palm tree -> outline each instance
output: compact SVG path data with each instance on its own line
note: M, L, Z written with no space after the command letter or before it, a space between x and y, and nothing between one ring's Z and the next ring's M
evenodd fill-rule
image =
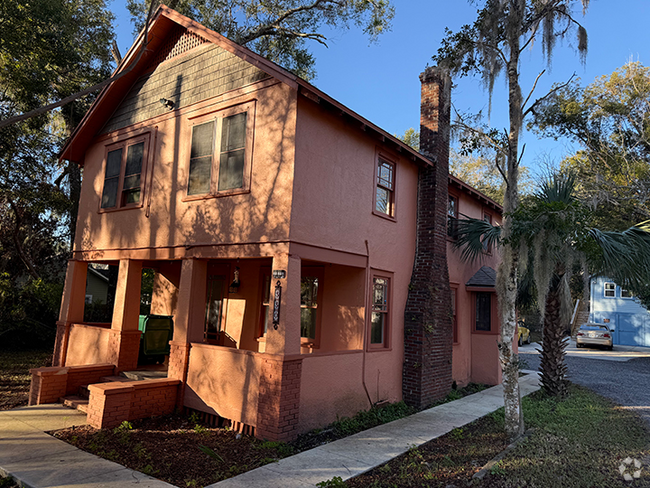
M643 222L622 232L605 232L588 226L593 216L588 207L576 198L576 183L573 174L557 172L546 177L536 193L522 200L519 207L511 214L512 229L507 244L519 250L519 256L529 256L527 267L531 268L537 293L537 301L543 321L543 342L540 369L543 388L549 395L560 396L566 394L566 376L564 331L568 328L571 311L571 298L569 283L574 264L581 263L583 273L605 274L630 290L642 289L650 279L650 221ZM458 239L455 246L462 248L462 259L473 260L482 257L484 244L502 246L507 243L502 238L501 228L481 220L463 219L458 222Z

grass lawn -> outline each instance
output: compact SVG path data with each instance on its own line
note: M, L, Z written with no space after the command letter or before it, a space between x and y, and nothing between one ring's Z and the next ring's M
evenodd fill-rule
M645 487L650 486L650 431L640 418L629 411L617 407L607 400L584 388L572 385L567 399L559 401L546 397L541 391L523 399L523 405L527 428L535 428L533 435L519 445L497 464L483 480L472 485L491 488L530 487L576 488ZM349 487L455 487L466 486L475 472L505 448L507 443L503 431L503 409L417 448L344 484ZM626 458L639 460L642 464L640 478L629 482L624 479L618 468ZM336 480L330 480L329 486L339 486ZM636 470L628 468L630 475Z
M29 371L30 368L36 368L51 365L52 357L52 348L47 350L15 351L0 350L0 411L27 405L31 378Z

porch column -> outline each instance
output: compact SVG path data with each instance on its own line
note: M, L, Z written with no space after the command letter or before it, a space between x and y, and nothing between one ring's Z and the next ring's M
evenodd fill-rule
M274 255L272 271L286 271L285 279L272 278L271 295L272 301L270 309L269 326L267 330L266 347L262 360L259 382L259 395L256 430L257 437L274 441L288 441L296 438L299 421L300 393L302 358L296 356L300 354L300 325L301 309L300 305L301 283L301 258L285 253ZM277 330L273 324L273 298L278 282L281 287L279 322Z
M64 366L66 360L69 334L71 323L83 323L87 271L88 263L86 262L70 260L67 267L64 290L62 298L59 319L57 322L57 331L53 359L53 366Z
M142 271L142 262L126 259L120 261L114 306L108 355L109 361L116 365L116 371L133 369L137 367L140 333L138 329Z
M206 299L207 275L207 261L195 259L186 259L182 261L178 291L177 312L175 316L173 338L171 342L168 372L168 378L181 380L181 384L178 397L178 406L182 406L184 395L184 388L187 378L189 360L190 342L203 342Z
M265 352L270 354L287 355L300 354L300 325L301 309L300 304L301 294L301 261L300 257L282 253L274 256L273 261L272 271L286 271L286 278L278 279L272 278L271 289L271 301L269 323L267 334ZM281 300L279 322L277 331L273 325L274 295L278 281L281 287Z

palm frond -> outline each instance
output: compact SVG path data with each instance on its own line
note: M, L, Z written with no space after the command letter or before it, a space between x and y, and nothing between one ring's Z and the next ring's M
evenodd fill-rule
M621 232L603 231L596 229L591 229L589 233L602 251L602 262L601 273L608 275L620 285L633 288L643 286L650 282L650 221L645 221L627 229Z
M571 172L554 172L543 179L539 186L539 189L534 196L545 203L564 203L568 205L575 201L576 176Z
M456 235L457 239L454 245L454 249L462 249L461 256L461 260L467 262L474 261L481 257L487 249L494 248L500 244L501 230L501 226L495 226L488 222L483 220L470 218L456 220Z

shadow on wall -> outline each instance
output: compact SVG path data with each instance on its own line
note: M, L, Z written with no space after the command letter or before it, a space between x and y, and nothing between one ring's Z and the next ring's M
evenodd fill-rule
M250 425L256 425L260 369L261 365L259 356L254 353L241 353L237 350L218 346L194 345L191 350L188 373L186 396L186 405L195 409L209 412L214 411L220 416Z
M183 202L187 189L191 133L190 122L185 115L160 123L155 139L157 146L149 158L149 165L146 169L142 208L97 214L94 208L80 214L78 238L79 249L90 251L93 259L102 259L105 253L100 249L125 249L190 245L255 242L288 237L293 175L295 101L288 87L277 85L256 93L258 97L255 110L250 192L229 196ZM93 185L95 195L101 194L104 178L103 169L95 171L95 179L86 181L85 185ZM176 85L183 84L183 79L179 74ZM86 202L91 207L96 202ZM213 172L217 163L213 161Z

